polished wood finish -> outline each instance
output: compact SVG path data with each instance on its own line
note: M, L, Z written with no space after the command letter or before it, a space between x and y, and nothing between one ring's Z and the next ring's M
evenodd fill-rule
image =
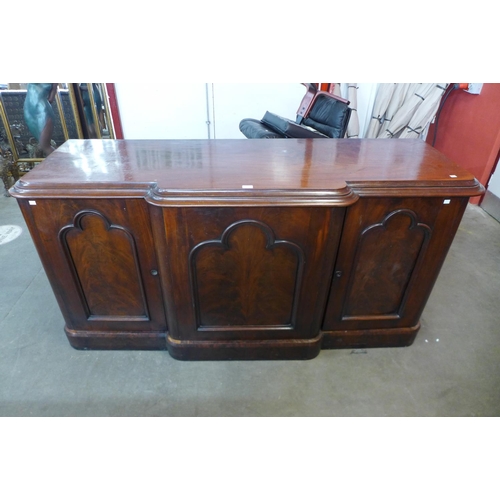
M167 251L163 271L168 272L172 293L166 292L170 327L169 342L179 351L178 341L198 342L200 349L206 349L214 341L226 342L266 340L276 342L285 349L295 339L315 339L316 351L320 349L321 341L318 337L329 282L322 277L331 274L344 214L344 208L333 209L326 207L276 207L222 208L204 207L163 210Z
M484 191L475 178L420 140L250 140L200 141L68 141L10 189L20 205L63 314L70 343L77 348L122 349L166 349L178 359L305 359L315 357L322 348L404 346L412 343L419 329L419 320L469 199Z
M158 267L150 223L147 203L142 199L84 199L70 200L36 199L36 205L30 205L27 199L18 200L64 317L69 338L74 347L114 347L103 341L105 337L119 338L120 345L132 348L164 348L166 325L161 288L157 271ZM156 332L141 337L138 333Z
M329 300L323 325L323 330L353 330L410 327L416 324L445 257L442 247L450 245L467 203L463 198L451 199L449 203L443 205L443 198L401 198L383 199L365 198L349 208L332 283Z

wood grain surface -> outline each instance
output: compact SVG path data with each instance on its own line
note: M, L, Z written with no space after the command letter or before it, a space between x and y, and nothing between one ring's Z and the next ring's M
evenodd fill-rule
M392 347L412 344L420 326L419 320L459 225L469 198L485 191L474 177L421 140L242 139L238 140L129 141L70 140L15 184L10 193L17 198L64 318L66 334L72 346L85 349L166 349L177 359L308 359L317 355L321 348Z

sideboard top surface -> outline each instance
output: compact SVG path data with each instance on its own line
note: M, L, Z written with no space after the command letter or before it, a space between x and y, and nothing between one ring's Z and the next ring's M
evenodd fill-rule
M96 196L144 196L154 190L158 199L180 193L186 196L202 193L212 196L225 196L243 191L284 193L292 191L296 192L327 193L346 197L346 193L354 191L377 195L385 189L395 189L424 191L450 189L457 195L475 196L482 193L482 187L472 175L421 140L341 139L276 139L270 140L219 139L215 140L69 140L21 179L11 191L14 197L73 195L92 192Z

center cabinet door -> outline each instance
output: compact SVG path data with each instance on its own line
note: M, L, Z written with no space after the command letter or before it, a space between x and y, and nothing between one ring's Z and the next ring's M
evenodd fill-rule
M171 337L180 340L212 340L310 339L318 335L345 210L341 208L317 207L282 207L192 208L163 208L165 244L160 264L163 268L162 275L169 277L165 282Z

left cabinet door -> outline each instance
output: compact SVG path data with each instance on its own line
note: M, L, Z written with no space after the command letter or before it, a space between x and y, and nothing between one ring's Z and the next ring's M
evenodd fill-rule
M158 268L147 203L140 199L65 199L59 200L39 199L33 201L19 200L21 207L48 277L66 322L66 331L72 346L80 348L137 348L164 349L167 326L162 297Z

